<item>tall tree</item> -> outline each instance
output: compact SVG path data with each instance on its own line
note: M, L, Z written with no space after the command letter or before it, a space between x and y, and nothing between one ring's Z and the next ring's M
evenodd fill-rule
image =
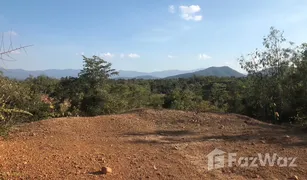
M100 84L105 82L108 78L114 75L118 75L118 72L114 69L111 68L112 64L108 62L97 56L93 56L92 58L88 58L84 56L83 57L83 62L84 60L83 68L79 74L79 78L84 79L92 86L100 85Z
M243 69L247 71L249 75L249 80L253 83L249 83L250 87L248 88L254 99L256 99L256 105L258 110L257 114L262 118L266 120L271 119L274 114L278 116L283 114L287 104L285 104L285 86L282 82L289 70L289 65L292 59L296 54L295 48L291 42L289 42L289 46L286 45L287 42L283 35L284 33L271 26L270 32L267 36L263 38L263 43L264 49L261 51L257 49L254 53L249 54L247 58L243 56L239 59L240 64Z
M104 106L108 100L108 87L109 89L107 80L112 76L118 74L118 72L111 68L112 64L108 62L97 56L93 56L92 58L88 58L83 56L84 63L83 68L79 74L79 81L81 85L82 83L83 89L83 99L81 103L81 109L85 114L90 115L99 115L104 113Z

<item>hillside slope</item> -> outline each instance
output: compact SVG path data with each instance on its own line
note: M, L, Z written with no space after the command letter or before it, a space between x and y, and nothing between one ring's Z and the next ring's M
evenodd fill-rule
M127 179L174 179L178 180L191 179L235 179L239 180L252 179L284 179L296 175L301 179L306 179L307 165L307 155L306 134L281 127L267 124L246 117L233 114L225 115L221 114L205 113L196 114L192 112L164 110L137 110L125 114L87 118L63 118L53 119L17 126L10 135L8 140L0 140L0 179L112 179L116 180ZM297 157L296 163L299 167L289 168L275 166L271 167L267 166L255 168L251 167L247 168L236 166L208 171L207 166L208 161L206 155L216 148L229 152L236 153L240 156L253 156L257 153L277 153L281 157ZM113 174L101 175L100 168L106 166L113 168Z
M225 77L243 77L244 75L234 70L227 66L223 66L221 67L210 67L206 69L194 72L182 74L166 77L169 78L189 78L194 76L208 76Z

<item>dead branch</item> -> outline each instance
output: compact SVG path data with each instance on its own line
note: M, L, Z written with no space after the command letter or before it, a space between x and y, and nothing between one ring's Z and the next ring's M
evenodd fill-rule
M14 53L12 52L16 51L27 48L27 47L34 46L32 45L28 45L26 46L22 46L18 48L10 49L6 51L0 52L0 56L7 54Z
M21 46L17 48L14 48L13 45L11 36L11 32L10 35L10 43L8 48L6 49L4 45L5 44L4 41L4 33L2 33L2 35L0 47L0 60L5 61L15 61L15 59L10 55L15 52L20 52L18 51L23 49L26 53L26 50L24 50L28 47L32 46L34 45Z

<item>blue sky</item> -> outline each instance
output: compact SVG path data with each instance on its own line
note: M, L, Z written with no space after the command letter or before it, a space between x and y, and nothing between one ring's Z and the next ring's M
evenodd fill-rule
M3 32L7 43L10 36L15 46L33 44L34 46L26 49L27 52L15 52L12 56L18 61L10 62L0 62L5 68L20 68L29 70L48 69L77 69L82 68L82 53L86 56L98 55L111 62L115 69L143 71L147 72L159 70L175 69L186 70L226 65L241 71L236 59L242 54L246 54L261 46L263 36L268 34L270 25L285 31L285 38L299 44L307 41L307 0L214 0L121 0L89 0L85 1L67 0L54 0L50 1L34 0L21 1L16 0L1 1L0 12L0 32Z

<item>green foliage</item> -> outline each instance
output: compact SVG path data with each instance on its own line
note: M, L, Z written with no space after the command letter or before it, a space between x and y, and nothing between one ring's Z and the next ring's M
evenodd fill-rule
M212 104L208 101L201 101L201 102L197 104L194 110L198 112L224 112L224 110L220 109Z
M115 70L111 68L112 64L105 61L101 58L97 56L93 56L92 58L88 58L83 55L84 64L83 68L79 74L79 80L82 82L81 87L81 92L78 93L83 95L80 106L80 110L85 114L90 116L103 114L106 110L103 108L108 100L108 95L107 90L108 88L107 81L111 76L119 74Z
M35 78L31 77L27 78L24 82L25 83L29 86L32 92L38 94L51 94L55 92L56 85L60 82L58 81L60 80L52 78L42 75Z
M119 73L115 71L116 70L111 68L112 63L107 62L101 58L97 56L93 56L92 58L88 58L84 56L83 55L83 59L84 63L83 68L79 74L79 78L86 80L86 84L84 85L88 85L87 88L99 88L99 85L101 85L110 77Z
M211 98L210 98L212 102L213 102L215 106L223 111L227 112L228 108L228 102L229 98L228 93L226 89L226 84L216 83L214 83L211 89Z
M166 106L167 104L168 108L182 110L194 110L196 106L197 103L201 101L201 97L195 95L191 90L187 89L183 91L179 90L181 89L176 89L168 96L166 96Z
M6 78L2 77L0 77L0 124L1 126L5 126L9 124L15 124L13 123L23 122L35 118L33 108L37 106L35 103L37 102L34 94L32 94L29 88L23 84L19 82L10 80Z
M87 92L82 99L80 108L81 112L85 115L92 116L104 114L105 110L104 109L105 104L108 99L108 95L106 90L104 89L94 89L92 90Z
M306 105L304 98L307 86L305 74L307 69L304 58L306 51L306 46L302 45L301 47L295 47L292 42L286 43L287 42L282 32L272 27L268 36L263 39L264 50L262 51L257 50L253 53L249 55L249 59L243 57L239 60L241 65L249 74L246 98L248 103L247 107L253 107L249 113L256 117L267 121L271 121L275 123L279 123L283 122L292 123L305 116L300 109Z
M164 103L164 99L165 95L161 94L151 94L149 98L149 101L148 106L152 108L158 108L158 109L162 108Z
M5 102L1 102L2 106L0 108L0 120L5 121L8 119L7 117L13 114L23 114L31 116L32 116L34 115L29 112L23 110L15 109L9 109L4 106L6 105Z

